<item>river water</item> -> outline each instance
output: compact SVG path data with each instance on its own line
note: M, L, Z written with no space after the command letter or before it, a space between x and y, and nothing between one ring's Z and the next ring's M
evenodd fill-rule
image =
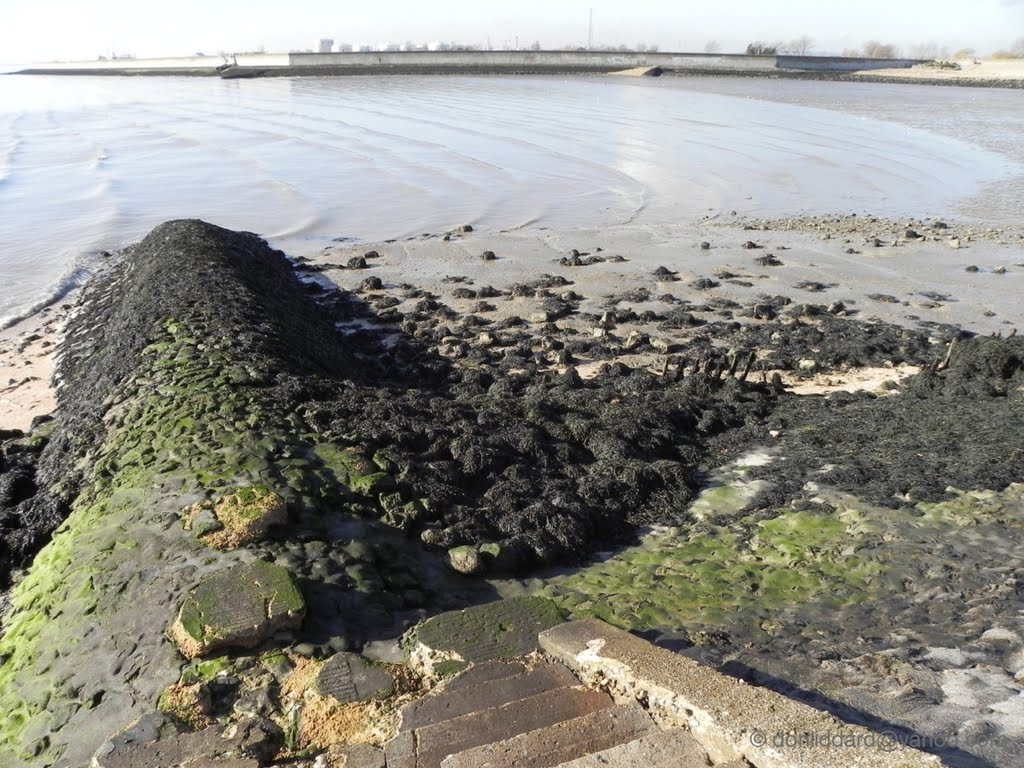
M1024 110L1021 93L1009 90L723 78L491 77L288 78L229 82L210 78L117 78L0 76L0 325L30 313L82 279L101 251L123 246L169 218L200 217L226 227L253 230L294 255L311 255L337 238L372 241L443 231L468 223L487 231L652 224L680 225L731 211L760 216L854 212L890 216L963 217L1014 225L1024 202L1024 141L1019 130Z

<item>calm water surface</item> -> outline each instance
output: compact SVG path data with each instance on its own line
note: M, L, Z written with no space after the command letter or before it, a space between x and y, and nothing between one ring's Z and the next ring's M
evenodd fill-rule
M0 324L29 312L81 278L102 250L124 246L169 217L199 217L227 227L254 230L294 255L314 253L336 237L369 241L440 232L469 222L484 230L683 223L733 210L756 216L859 211L892 216L972 216L995 222L1012 222L1024 204L1024 139L1019 138L1024 95L1000 90L770 80L462 77L325 78L236 81L182 78L9 77L0 78Z

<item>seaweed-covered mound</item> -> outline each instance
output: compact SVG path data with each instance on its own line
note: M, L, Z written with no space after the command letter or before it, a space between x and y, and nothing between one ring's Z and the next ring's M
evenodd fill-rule
M0 581L2 587L9 567L23 567L68 513L86 471L106 436L108 414L127 398L123 387L144 363L144 349L167 334L167 322L190 330L192 350L223 349L238 366L230 385L258 393L261 404L283 415L297 408L326 377L340 378L353 374L352 360L342 347L327 314L318 310L282 252L272 250L257 235L229 231L198 221L172 221L155 228L143 241L127 250L118 264L87 287L67 331L56 374L59 385L59 416L34 468L20 466L14 487L4 502L7 555Z
M931 366L907 381L904 390L897 395L880 398L864 394L835 394L829 398L785 398L767 421L767 427L778 431L786 462L761 470L759 474L776 482L770 494L760 500L762 504L786 504L809 479L856 495L869 502L888 507L938 501L946 497L948 488L1001 490L1024 477L1024 338L965 338L955 342L944 364Z

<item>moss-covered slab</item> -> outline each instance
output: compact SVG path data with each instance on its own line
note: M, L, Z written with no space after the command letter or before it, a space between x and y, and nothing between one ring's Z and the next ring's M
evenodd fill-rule
M539 633L564 621L562 614L553 601L539 597L516 597L458 611L443 613L422 622L411 631L410 640L414 646L413 663L429 670L436 664L453 661L476 663L495 659L510 658L530 653L538 649L537 638Z
M289 571L282 567L262 560L251 563L237 565L207 577L187 597L170 632L183 655L192 659L223 647L256 647L280 629L300 626L305 612L305 602Z
M373 664L360 655L352 653L338 653L325 663L317 678L317 690L320 694L332 697L343 703L363 702L388 696L394 688L395 680L385 667Z

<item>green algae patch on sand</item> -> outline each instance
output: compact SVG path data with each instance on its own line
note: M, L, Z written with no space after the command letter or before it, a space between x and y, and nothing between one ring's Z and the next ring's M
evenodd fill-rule
M859 516L824 510L786 510L766 520L749 516L728 527L699 525L687 530L674 529L648 536L642 544L572 574L554 578L543 591L573 617L596 617L621 627L635 630L657 628L700 630L718 628L741 617L767 617L779 610L816 600L838 605L865 600L872 594L876 578L884 566L857 553L867 536Z
M947 523L960 527L973 526L985 523L995 523L1011 527L1024 527L1024 483L1013 483L1002 491L984 490L968 491L952 488L948 491L952 498L937 502L921 502L916 505L916 509L921 513L920 524L934 524Z

